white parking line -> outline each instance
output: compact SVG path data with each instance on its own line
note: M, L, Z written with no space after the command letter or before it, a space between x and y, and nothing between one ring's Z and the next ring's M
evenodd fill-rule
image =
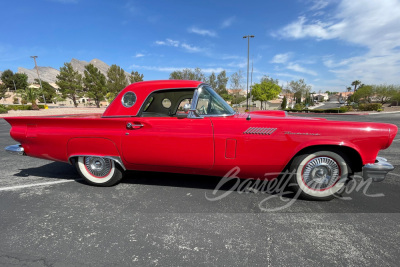
M397 142L400 141L400 139L394 139L393 142Z
M40 186L44 186L56 184L62 183L73 182L78 180L61 180L63 181L59 181L51 182L41 183L25 185L12 186L8 187L0 188L0 192L1 191L13 190L18 189L31 187Z

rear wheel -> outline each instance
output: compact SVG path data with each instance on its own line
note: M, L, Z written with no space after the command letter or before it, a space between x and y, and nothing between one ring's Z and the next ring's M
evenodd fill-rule
M123 174L122 172L113 160L106 158L102 157L90 156L79 156L75 163L76 168L83 179L88 183L92 185L103 186L111 186L116 184L122 180Z
M291 181L294 189L303 199L314 200L329 200L333 198L335 193L336 193L345 186L348 179L348 176L350 169L345 159L345 155L338 151L315 151L296 156L291 165L290 169L294 174Z

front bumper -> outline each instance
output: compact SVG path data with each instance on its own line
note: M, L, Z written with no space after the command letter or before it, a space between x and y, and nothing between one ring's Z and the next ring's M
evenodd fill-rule
M388 172L389 172L395 169L394 168L386 159L381 157L377 157L375 163L371 164L366 164L363 168L363 172L362 170L364 180L370 179L374 182L380 182L384 180Z
M4 149L8 152L12 154L19 155L25 155L24 148L19 144L17 144L15 145L8 146Z

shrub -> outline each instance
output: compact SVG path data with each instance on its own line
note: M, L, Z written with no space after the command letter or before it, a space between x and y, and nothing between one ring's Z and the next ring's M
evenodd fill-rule
M380 108L382 111L382 104L380 103L369 103L365 104L360 104L358 107L359 110L364 111L378 111Z
M296 104L295 105L293 109L295 110L299 110L300 111L304 109L304 106L302 104L298 103Z
M8 113L8 109L9 110L5 105L1 105L0 103L0 114Z
M32 110L32 106L30 105L11 105L7 107L9 108L7 109L12 110ZM39 105L37 106L41 109L44 109L44 105Z
M339 107L341 108L323 109L308 109L304 110L290 109L285 109L285 111L292 112L298 112L315 113L343 113L347 112L347 109L344 107Z
M19 104L19 99L16 97L14 97L13 100L13 104Z
M352 106L348 105L346 106L341 107L343 108L347 111L353 111L354 110Z

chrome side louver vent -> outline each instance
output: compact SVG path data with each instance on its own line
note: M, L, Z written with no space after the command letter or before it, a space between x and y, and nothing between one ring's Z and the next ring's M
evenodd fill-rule
M251 127L242 133L245 134L249 134L266 135L270 135L278 129L276 128L271 128L255 127Z

